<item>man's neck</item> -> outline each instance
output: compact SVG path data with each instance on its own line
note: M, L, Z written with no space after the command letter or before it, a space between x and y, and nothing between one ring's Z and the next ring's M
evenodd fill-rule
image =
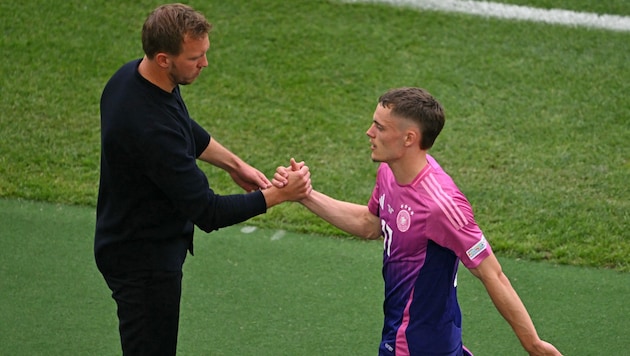
M156 63L145 56L141 61L138 67L138 71L140 75L153 84L157 86L163 90L169 93L173 91L175 87L169 79L165 71Z

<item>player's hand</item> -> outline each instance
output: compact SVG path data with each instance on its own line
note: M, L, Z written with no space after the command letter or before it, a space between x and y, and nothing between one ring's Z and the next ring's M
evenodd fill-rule
M287 200L292 201L299 201L307 197L311 193L312 189L309 167L305 165L300 166L292 164L292 169L287 172L287 181L286 186L280 190L287 193L286 194L290 196Z
M284 183L279 183L274 177L274 182L269 189L262 190L268 208L283 202L288 201L298 202L306 198L311 194L312 190L309 167L303 164L301 165L292 160L291 168L279 167L280 173L277 173L278 178Z
M555 346L543 340L538 340L540 341L533 345L532 350L529 350L529 355L534 356L562 356L562 354L557 350Z
M302 169L306 166L304 161L296 162L294 158L291 158L289 167L279 166L277 168L271 183L274 186L278 188L284 188L288 183L289 171L298 171Z

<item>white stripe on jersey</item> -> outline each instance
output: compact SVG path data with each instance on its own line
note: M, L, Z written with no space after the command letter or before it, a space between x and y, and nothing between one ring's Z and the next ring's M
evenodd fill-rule
M441 186L433 174L431 172L421 183L424 188L434 200L457 231L469 223L465 215L449 195L444 192Z

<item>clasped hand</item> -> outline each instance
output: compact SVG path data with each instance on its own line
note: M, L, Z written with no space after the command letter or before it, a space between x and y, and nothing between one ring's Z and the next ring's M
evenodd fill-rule
M289 167L280 166L277 168L271 183L274 187L279 188L283 188L289 185L293 172L302 172L302 174L307 174L309 179L308 180L309 185L307 191L307 193L305 197L309 195L312 190L312 186L310 180L310 174L309 167L305 165L304 161L297 163L294 158L291 158Z

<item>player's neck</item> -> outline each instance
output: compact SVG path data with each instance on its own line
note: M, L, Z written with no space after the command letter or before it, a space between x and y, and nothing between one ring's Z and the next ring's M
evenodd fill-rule
M424 168L427 164L426 151L421 151L412 155L407 155L394 162L387 162L391 169L398 184L403 185L410 184Z

